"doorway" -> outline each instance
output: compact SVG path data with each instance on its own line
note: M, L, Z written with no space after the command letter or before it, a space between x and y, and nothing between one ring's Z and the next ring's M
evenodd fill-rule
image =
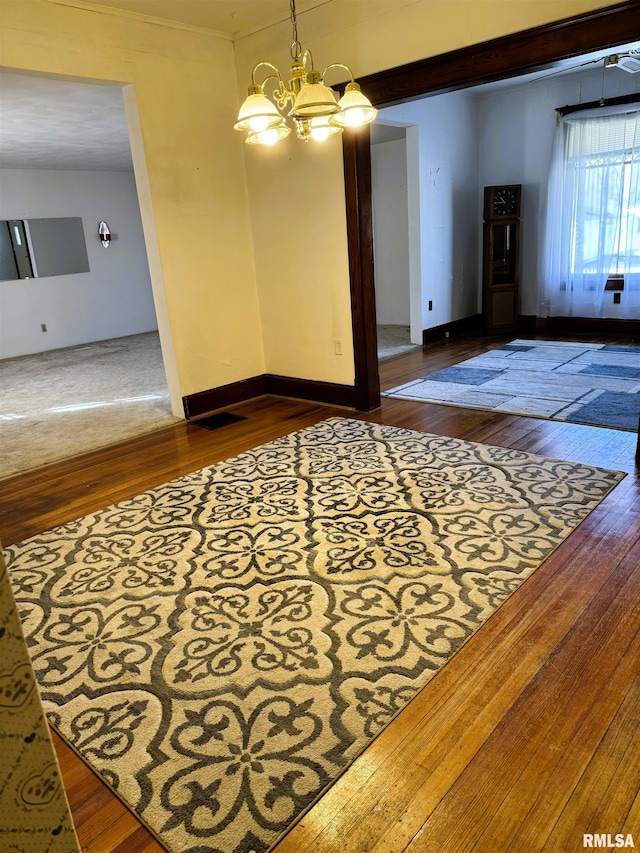
M420 240L419 160L414 128L386 120L382 114L371 130L372 194L373 220L376 320L379 359L391 357L421 345L422 339Z
M144 232L138 187L145 170L137 129L134 87L105 86L90 82L24 74L17 69L4 71L0 77L3 133L0 161L3 177L0 219L39 222L65 222L58 217L72 216L80 223L90 269L75 274L10 277L0 285L0 365L6 374L22 370L26 381L16 383L15 405L6 397L1 414L5 439L10 431L16 432L16 441L36 447L39 430L44 443L55 445L63 421L74 420L61 431L57 459L94 448L83 440L77 421L91 411L94 422L109 408L96 438L99 447L111 443L108 424L115 424L113 413L120 408L127 427L114 432L113 441L146 431L145 407L153 406L149 429L156 428L165 406L167 424L177 420L170 398L168 377L175 374L170 340L159 324L164 295L161 280L152 283L148 252L151 211L146 209ZM139 382L136 394L120 387L117 370L112 385L97 384L94 394L55 369L54 352L76 359L89 383L99 356L123 351L129 342L138 349L140 335L146 335L145 345L159 365L160 384L146 390ZM28 401L25 396L30 376L46 379L46 389ZM111 242L102 241L97 229L104 219L111 228ZM65 443L67 429L78 438ZM34 359L44 363L47 370L32 366ZM129 373L138 363L135 358L129 361ZM51 403L52 386L57 390ZM45 455L41 464L53 459Z
M559 67L590 51L605 51L627 42L629 33L635 32L640 2L633 0L571 18L437 56L361 78L360 83L370 99L378 108L498 80L519 76L540 69ZM343 138L345 182L353 328L356 396L358 410L369 411L380 406L380 378L378 373L373 263L374 259L371 187L371 160L369 132Z

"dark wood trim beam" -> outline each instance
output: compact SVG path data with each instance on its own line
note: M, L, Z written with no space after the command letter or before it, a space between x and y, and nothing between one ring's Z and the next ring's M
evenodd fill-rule
M640 0L627 1L576 16L428 58L357 79L373 104L387 106L430 94L442 93L520 75L536 70L555 67L562 61L595 50L605 50L640 37Z
M640 37L640 0L628 0L576 16L359 78L362 88L375 105L382 107L430 95L440 94L559 65L564 60L595 51L606 51ZM343 136L345 187L355 366L357 409L367 411L379 406L379 380L376 344L370 151L370 136L368 132Z
M359 411L370 411L380 406L380 385L378 367L374 273L370 132L368 126L358 132L343 134L343 149L347 219L352 319L354 350L355 383L357 396L356 407Z

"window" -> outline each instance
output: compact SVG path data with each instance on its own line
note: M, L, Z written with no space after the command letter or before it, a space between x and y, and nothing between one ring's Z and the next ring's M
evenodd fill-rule
M640 110L615 114L578 117L574 115L563 118L559 123L549 184L544 297L546 313L558 315L597 317L606 316L613 302L608 291L624 291L624 309L628 317L640 317Z
M640 272L640 201L637 197L637 180L633 181L633 167L638 168L639 149L633 146L634 122L628 114L603 118L584 119L567 122L567 154L569 171L573 174L575 201L571 226L571 264L573 272L591 274L604 270L611 276L624 276L628 261L633 271Z

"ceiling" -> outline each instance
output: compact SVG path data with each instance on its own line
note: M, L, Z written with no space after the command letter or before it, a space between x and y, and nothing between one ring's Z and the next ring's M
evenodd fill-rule
M0 73L0 168L100 170L132 170L132 164L128 133L121 90L117 87L101 86L37 76ZM234 38L289 18L289 6L286 0L82 0L84 6L94 5L102 11L108 6L117 14L149 15L189 26L205 27ZM581 70L600 55L591 55L570 61L564 68L488 85L511 85L542 76ZM298 14L329 3L352 3L354 0L296 0ZM373 17L389 4L389 0L369 0L365 11ZM632 46L622 46L621 52ZM410 0L392 0L405 3Z
M111 170L131 170L132 165L128 133L120 88L70 82L43 77L0 73L0 168ZM204 28L235 38L290 19L290 9L288 0L80 0L85 7L95 6L100 13L127 14L158 18L181 25ZM296 0L296 10L299 15L330 3L349 4L362 18L373 17L394 3L408 3L412 0L367 0L367 5L349 0Z
M70 82L43 77L8 74L2 73L0 79L0 169L66 169L104 171L127 171L133 169L121 88Z
M289 2L285 0L83 0L87 6L109 7L113 9L135 14L154 17L184 25L204 28L236 38L289 19ZM352 2L352 0L296 0L296 10L298 14L331 2L336 3Z

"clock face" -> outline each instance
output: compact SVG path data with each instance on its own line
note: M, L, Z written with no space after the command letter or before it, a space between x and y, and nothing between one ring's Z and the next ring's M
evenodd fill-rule
M506 188L495 188L493 195L493 200L492 205L494 214L504 216L516 214L518 209L518 194L515 188L504 187Z

